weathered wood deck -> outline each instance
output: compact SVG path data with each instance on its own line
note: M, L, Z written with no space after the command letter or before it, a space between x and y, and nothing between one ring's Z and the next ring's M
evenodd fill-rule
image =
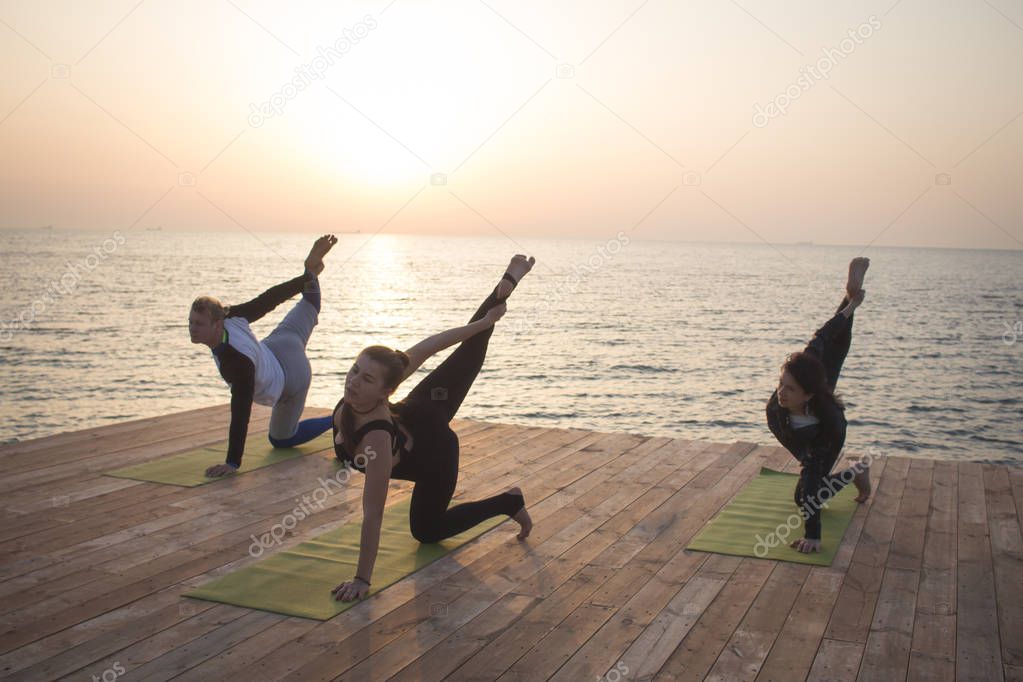
M1023 575L1021 533L1023 470L1004 466L891 458L874 464L875 495L856 515L833 567L824 568L683 551L688 541L763 465L791 469L793 460L780 448L457 421L464 452L458 494L473 498L521 485L536 524L528 543L517 542L511 521L329 621L321 622L182 598L185 589L249 563L250 535L264 532L334 469L325 456L294 459L220 483L189 489L104 477L103 471L225 439L229 411L223 406L49 437L0 448L4 523L0 531L0 674L13 679L162 679L201 680L426 679L689 680L1023 680ZM286 546L361 515L358 477L351 488L331 496L326 509L301 522ZM393 482L390 501L410 493L409 483ZM256 410L251 431L266 429L268 412Z

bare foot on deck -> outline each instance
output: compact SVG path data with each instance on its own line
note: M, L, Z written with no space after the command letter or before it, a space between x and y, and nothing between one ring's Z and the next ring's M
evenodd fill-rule
M524 505L512 518L520 525L521 529L519 533L516 537L520 540L526 539L529 535L533 526L531 518ZM525 498L524 497L519 487L514 487L506 491L510 494Z
M858 257L851 260L849 267L848 279L846 289L847 294L850 300L853 300L862 289L865 274L869 266L870 262L869 258L863 257Z
M857 472L853 480L853 482L859 494L855 499L859 504L865 502L869 499L872 489L870 478L870 470L869 465L863 466L856 464L853 469Z
M338 240L335 235L329 234L321 237L315 241L305 261L305 268L315 275L319 275L324 269L323 257L328 253Z
M510 275L518 282L530 271L535 263L535 257L527 257L522 254L517 254L512 258L505 272ZM499 299L506 299L512 292L515 286L506 279L502 279L498 285L497 290L497 295Z

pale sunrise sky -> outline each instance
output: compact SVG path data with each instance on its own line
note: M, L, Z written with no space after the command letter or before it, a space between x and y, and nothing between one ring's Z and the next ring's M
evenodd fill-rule
M63 2L0 1L0 158L0 229L53 225L64 228L221 230L555 236L603 239L627 229L638 239L996 248L1023 249L1023 4L1006 0L897 0L831 3L751 0L691 3L659 1L521 3L497 0L270 3L251 0ZM332 65L319 55L335 48Z

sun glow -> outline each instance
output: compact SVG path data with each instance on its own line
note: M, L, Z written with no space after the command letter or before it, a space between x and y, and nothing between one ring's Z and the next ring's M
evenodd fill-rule
M433 171L422 161L398 142L343 102L337 101L335 106L307 106L292 112L291 131L295 138L296 152L311 160L319 167L326 169L328 174L338 176L346 181L373 188L385 188L425 182ZM334 99L328 91L327 96Z

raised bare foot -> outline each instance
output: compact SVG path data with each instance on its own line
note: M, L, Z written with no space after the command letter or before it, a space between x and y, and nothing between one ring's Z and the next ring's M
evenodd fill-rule
M521 527L519 534L515 537L520 540L524 540L530 534L533 524L530 516L524 506L512 517ZM510 494L525 498L524 497L519 487L514 487L506 491Z
M846 289L847 295L851 301L862 289L865 274L869 266L870 262L869 258L863 257L856 257L850 262L849 267L848 279Z
M522 254L517 254L511 260L506 272L518 282L530 271L535 263L535 257L527 257ZM502 279L497 288L497 294L499 299L507 298L511 293L515 286L506 279Z
M321 237L315 241L305 261L305 268L315 275L319 275L323 271L324 267L323 258L339 240L332 233Z
M870 478L870 470L869 465L863 466L858 464L853 466L857 473L853 480L854 484L859 494L854 500L860 503L866 502L869 499L872 489Z

